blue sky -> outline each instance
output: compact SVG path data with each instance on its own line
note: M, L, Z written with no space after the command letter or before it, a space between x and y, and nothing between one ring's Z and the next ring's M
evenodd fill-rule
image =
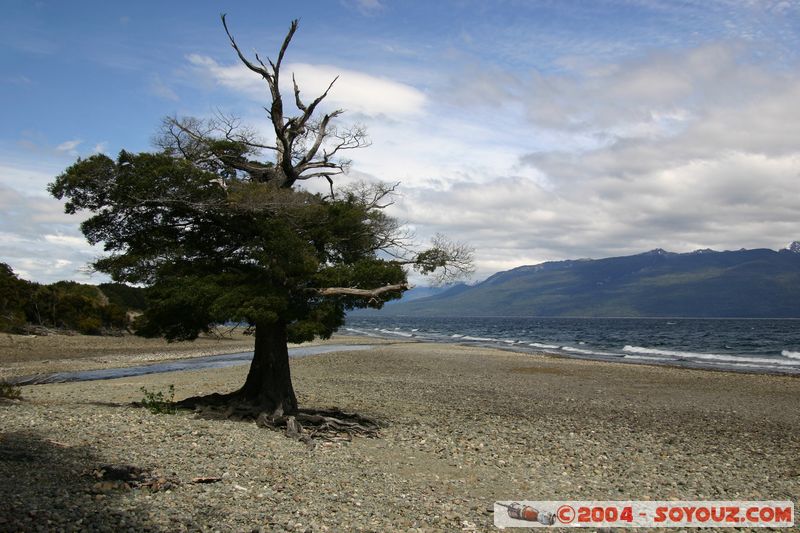
M313 2L98 2L14 1L6 2L0 26L0 94L3 104L0 139L0 258L24 277L39 281L62 279L101 282L106 278L85 272L85 265L103 251L85 244L77 228L80 218L63 215L60 203L48 197L44 186L79 156L153 149L150 141L164 115L208 116L218 110L235 114L268 136L263 83L237 63L218 18L227 11L231 29L244 50L274 56L292 18L301 21L286 60L307 95L319 91L337 74L341 76L327 101L348 110L341 123L360 122L368 127L373 146L355 153L349 179L401 181L401 195L391 213L408 223L422 241L439 232L475 246L479 279L501 269L549 260L635 253L658 247L682 252L698 248L778 247L799 238L800 128L800 3L796 0L746 0L446 1L336 0Z

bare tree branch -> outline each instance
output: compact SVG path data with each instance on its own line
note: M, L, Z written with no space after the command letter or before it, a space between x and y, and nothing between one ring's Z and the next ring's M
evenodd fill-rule
M236 52L239 58L245 66L251 70L261 75L269 81L271 77L270 73L263 66L259 67L250 62L241 51L235 41L228 28L226 20L226 14L222 14L221 19L226 33L232 46ZM295 29L297 24L292 24ZM293 29L290 33L294 33Z
M401 283L403 284L389 285L374 289L364 289L341 287L332 287L317 289L316 292L322 296L355 296L365 298L373 299L377 300L381 295L390 292L401 292L411 288L408 283Z
M259 74L267 83L272 100L270 106L266 108L276 136L275 148L248 140L247 146L273 149L276 153L275 171L270 178L282 187L289 188L298 180L313 177L323 177L329 181L332 175L346 172L349 161L333 161L333 156L341 150L356 148L369 145L363 127L347 130L342 134L330 128L331 121L343 113L340 109L324 114L322 119L315 123L314 116L319 106L329 93L338 79L334 78L322 94L306 105L301 97L299 85L293 73L292 80L295 104L301 112L298 116L285 117L280 89L280 72L286 52L298 26L298 20L293 21L279 51L276 62L267 59L267 64L255 53L255 62L248 59L241 50L228 28L226 16L222 14L222 22L231 45L239 58L247 68ZM323 168L338 169L338 172L302 174L312 168ZM238 161L239 169L249 173L251 166ZM229 140L235 138L231 130L223 133ZM320 162L325 163L322 167L308 165Z
M306 111L306 106L302 102L300 98L300 90L297 84L294 73L293 72L292 76L295 98L295 102L298 109L302 111Z

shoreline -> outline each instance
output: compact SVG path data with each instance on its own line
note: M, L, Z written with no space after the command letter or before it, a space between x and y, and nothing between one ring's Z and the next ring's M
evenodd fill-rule
M649 328L620 326L618 321L609 325L609 331L586 326L587 321L581 320L576 324L563 322L576 319L556 319L552 324L535 322L535 332L529 331L533 324L525 323L508 324L496 322L473 324L455 323L452 318L438 318L428 326L422 321L395 321L388 317L372 317L346 324L344 330L356 335L367 335L377 338L412 338L419 341L482 347L526 353L541 353L549 356L583 360L596 360L609 362L756 374L800 376L800 350L794 330L776 326L777 321L769 320L772 324L765 331L763 342L753 344L751 330L755 329L751 320L749 327L733 327L729 325L712 331L712 342L704 340L709 334L706 319L695 323L684 319L681 324L666 321L655 333ZM563 331L574 330L574 334L563 335ZM730 319L717 319L721 322L731 323ZM651 335L656 335L661 340L653 341ZM691 339L683 342L682 334Z
M800 370L793 372L783 371L779 368L757 370L735 365L724 366L720 365L714 366L692 361L671 362L646 361L616 357L601 357L570 355L562 353L556 353L533 349L524 346L504 345L500 343L492 344L480 342L467 342L456 339L451 341L445 340L436 341L417 337L383 337L375 335L362 337L367 339L383 340L387 342L400 342L446 345L468 348L481 348L525 355L540 356L556 359L601 362L613 365L620 364L624 365L645 366L741 374L780 376L795 378L800 378ZM359 334L351 337L361 338ZM349 337L345 333L342 337Z
M146 339L133 336L109 337L70 335L29 336L5 334L0 337L0 382L56 374L142 366L188 359L232 355L252 351L253 337L237 335L232 338L202 337L195 341L170 343L161 339ZM569 361L584 361L626 366L663 368L749 375L800 378L800 372L785 372L779 368L772 370L756 370L741 366L713 366L691 361L686 364L667 362L628 360L621 358L585 356L556 353L500 343L467 342L456 339L436 341L411 335L382 335L361 332L357 333L336 333L328 340L316 339L310 343L288 344L290 348L316 347L334 344L357 345L428 344L482 349ZM44 344L24 357L8 357L19 345L27 342ZM90 355L80 355L72 345L66 356L59 352L65 340L77 345L77 351L85 349Z
M773 371L755 370L739 367L721 367L705 366L700 363L693 365L679 364L668 362L648 362L622 359L582 357L539 351L529 351L512 347L478 345L484 348L523 354L536 355L557 359L600 362L614 365L618 364L625 365L654 367L728 373L754 375L779 376L793 378L800 378L800 372L782 372L778 369ZM476 345L455 342L454 345L467 347Z
M14 381L21 378L43 378L49 375L152 365L190 359L232 355L252 351L253 337L236 333L228 337L200 337L195 341L170 343L162 339L150 339L127 335L120 337L108 337L77 335L28 336L7 334L0 336L0 381ZM586 356L547 352L523 346L505 345L500 343L467 342L456 339L436 341L413 335L397 335L360 332L356 333L337 333L327 340L318 339L304 344L289 344L290 348L323 346L332 344L377 345L406 344L428 344L482 349L569 361L585 361L624 366L666 368L672 369L760 376L777 376L800 379L800 372L786 372L779 369L765 371L739 366L705 365L694 360L685 363L628 360L621 358ZM27 344L39 345L23 357L9 357L20 345Z
M116 337L107 337L76 335L29 336L4 334L0 336L0 381L21 377L67 372L75 372L114 368L121 368L194 358L248 352L252 352L254 339L240 335L221 339L202 337L195 341L170 343L161 339L149 339L132 336ZM292 347L302 346L306 347L330 344L383 344L389 341L376 339L365 342L365 338L356 338L335 334L330 340L318 340L300 345L288 345Z
M10 503L0 514L0 529L59 528L83 519L83 526L148 530L220 530L315 531L360 530L493 531L491 508L496 500L623 500L630 499L727 500L800 500L800 382L789 377L714 372L555 358L474 347L402 342L381 345L367 351L346 351L290 360L293 381L302 407L336 407L378 418L388 424L378 439L355 438L352 442L319 443L313 448L247 422L199 418L190 413L157 416L129 404L142 398L141 387L161 391L173 384L176 398L232 390L243 384L247 367L177 372L103 381L23 386L23 401L0 403L4 425L0 438L0 499ZM130 464L175 483L168 491L112 486L90 474L104 464ZM205 476L220 479L205 485L191 481Z

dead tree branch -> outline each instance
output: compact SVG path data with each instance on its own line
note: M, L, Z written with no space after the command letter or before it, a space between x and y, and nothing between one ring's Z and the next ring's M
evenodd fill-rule
M401 292L411 288L408 283L400 283L402 284L388 285L374 289L365 289L342 287L332 287L317 289L317 293L322 296L354 296L376 300L383 294L391 292Z
M239 170L248 173L255 172L260 180L271 181L284 188L291 188L296 181L321 177L332 183L334 177L347 171L350 162L333 158L341 151L369 146L364 128L359 126L339 131L332 125L332 121L342 114L343 110L336 110L325 113L320 120L315 118L320 106L338 80L338 76L332 80L322 94L307 103L303 101L299 85L293 73L292 78L294 102L300 114L296 116L286 116L284 108L283 97L280 91L280 78L284 57L298 26L298 21L294 20L280 48L275 62L268 58L265 62L255 53L255 61L247 58L232 35L227 24L226 15L222 15L222 22L231 45L242 63L250 70L260 75L266 81L271 97L271 103L266 109L276 136L275 146L263 145L259 147L274 150L276 157L275 166L268 175L263 173L250 161L245 163L239 160L227 163ZM223 134L229 140L236 139L231 129ZM254 147L259 144L250 142L248 146Z

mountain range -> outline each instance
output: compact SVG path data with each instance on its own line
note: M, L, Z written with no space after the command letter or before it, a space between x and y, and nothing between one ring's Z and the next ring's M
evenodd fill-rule
M428 316L541 316L566 317L698 317L800 318L800 242L795 242L781 250L758 249L731 251L698 250L688 253L674 253L658 249L636 255L598 259L583 259L547 262L500 272L474 285L458 284L438 290L422 287L409 291L408 298L386 304L383 309L368 314Z

